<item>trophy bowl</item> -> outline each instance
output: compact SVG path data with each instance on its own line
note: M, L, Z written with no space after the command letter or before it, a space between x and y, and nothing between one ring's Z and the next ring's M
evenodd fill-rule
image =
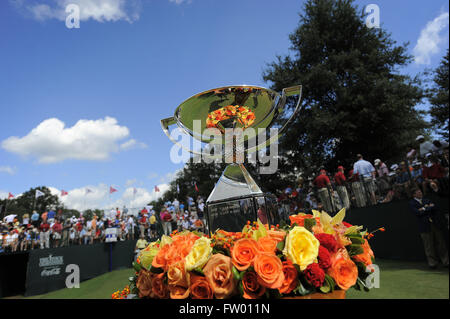
M226 228L231 231L241 230L247 220L254 221L259 219L264 223L273 224L278 222L277 214L273 195L264 194L244 167L243 154L249 154L264 149L279 138L299 111L302 89L300 85L289 87L282 90L281 94L269 89L257 86L247 85L236 85L217 88L205 91L195 95L182 102L176 109L173 116L161 120L162 129L171 141L180 147L196 155L214 159L223 158L228 165L206 201L206 207L207 225L210 232L218 228ZM220 155L193 150L178 142L171 134L168 128L175 124L183 133L214 148L221 147ZM298 94L298 99L292 113L287 120L283 118L287 98ZM260 131L272 127L276 123L279 127L276 133L260 142ZM236 135L228 135L229 130L233 132L241 132L242 144L236 143ZM214 129L214 136L210 133Z

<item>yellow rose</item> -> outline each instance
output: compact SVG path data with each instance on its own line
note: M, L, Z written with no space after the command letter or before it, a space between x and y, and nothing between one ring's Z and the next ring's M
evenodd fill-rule
M212 253L211 240L205 237L200 237L202 238L197 239L188 255L186 256L185 263L186 271L190 271L196 268L200 268L206 264L210 257Z
M159 248L154 245L150 244L145 249L140 252L139 257L140 262L142 266L146 268L148 270L150 267L152 263L153 259L157 254L159 250Z
M313 234L303 227L299 226L295 226L288 234L286 238L283 254L293 262L293 263L298 265L302 271L310 264L314 262L317 258L320 244Z

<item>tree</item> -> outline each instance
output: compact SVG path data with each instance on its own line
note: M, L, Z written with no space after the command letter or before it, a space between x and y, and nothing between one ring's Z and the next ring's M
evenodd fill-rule
M352 0L309 0L305 3L298 27L290 36L292 54L282 57L278 55L276 61L269 64L263 74L263 79L272 83L271 88L279 92L285 87L303 84L302 110L280 141L280 153L287 159L280 166L280 174L305 171L317 173L318 168L324 167L334 171L339 164L349 167L355 161L357 152L363 154L366 159L382 158L386 160L403 156L406 148L427 125L415 107L422 99L424 95L419 79L399 74L398 68L406 65L413 60L406 52L407 44L397 45L387 32L381 28L368 28L365 24L363 13L358 14ZM289 103L287 109L292 109L294 103Z
M7 214L15 214L20 217L27 213L30 215L34 208L38 213L42 213L47 210L52 209L56 210L63 208L63 207L59 200L58 196L52 195L49 189L44 186L39 186L41 187L32 188L28 191L23 193L22 195L10 200L3 200L0 204L7 206ZM44 193L44 195L37 198L35 198L36 190L38 190Z
M439 67L434 72L434 87L430 91L429 101L432 105L429 111L432 119L431 122L437 132L448 140L449 136L449 51L447 48L447 54L442 59Z

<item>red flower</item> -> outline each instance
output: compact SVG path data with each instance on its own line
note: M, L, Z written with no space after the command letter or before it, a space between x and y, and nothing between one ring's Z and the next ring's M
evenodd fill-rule
M342 224L348 228L353 226L352 225L346 222L342 221Z
M323 269L325 270L329 268L331 265L331 257L329 251L323 246L319 246L318 261L319 266Z
M317 288L321 287L325 279L325 273L322 268L320 268L319 264L315 263L311 263L313 264L308 265L304 272L305 277L308 281L310 283L315 287Z
M315 236L319 241L321 246L324 246L329 252L334 253L337 251L338 245L336 239L332 235L324 233L320 233L322 234L316 234Z

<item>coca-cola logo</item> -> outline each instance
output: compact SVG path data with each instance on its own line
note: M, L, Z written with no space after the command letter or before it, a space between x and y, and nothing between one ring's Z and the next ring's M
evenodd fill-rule
M49 268L42 270L41 275L41 277L46 277L50 276L59 275L61 271L62 270L58 267L52 267L54 268Z

